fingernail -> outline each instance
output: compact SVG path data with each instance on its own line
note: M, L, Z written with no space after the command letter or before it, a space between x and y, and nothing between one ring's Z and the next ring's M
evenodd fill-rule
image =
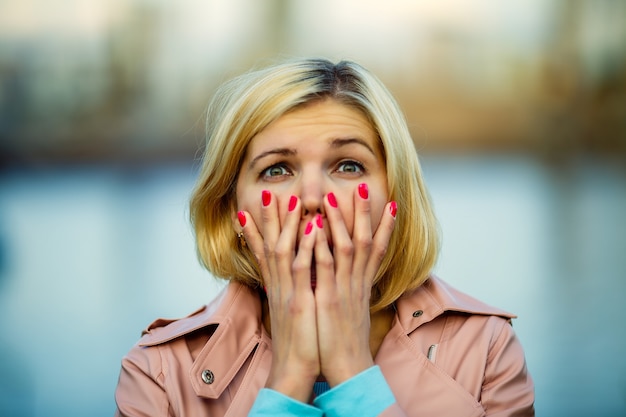
M397 212L397 204L395 201L391 201L390 206L390 213L395 219Z
M368 187L366 183L362 183L358 185L358 192L361 198L363 199L367 199L369 194L368 189Z
M313 228L313 224L310 222L308 222L305 231L305 235L309 235L311 232Z
M290 212L294 210L296 206L297 202L297 197L295 196L291 196L290 199L288 207L288 209Z
M316 217L316 223L319 229L323 228L323 220L321 215L319 213Z
M338 206L336 198L334 194L332 192L328 194L327 197L329 203L333 208L337 208Z
M271 193L267 190L263 190L262 193L262 203L265 207L269 205L271 200Z
M242 228L243 227L244 227L246 223L246 217L244 212L243 211L239 211L237 214L239 222Z

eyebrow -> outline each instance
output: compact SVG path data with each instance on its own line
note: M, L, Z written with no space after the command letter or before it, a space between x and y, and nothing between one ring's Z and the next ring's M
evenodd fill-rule
M338 148L352 144L357 144L361 145L365 147L374 155L376 154L369 144L365 140L358 138L336 138L331 141L330 146L333 148Z
M258 155L250 161L248 166L251 170L257 162L261 159L271 155L290 156L296 155L297 151L293 149L287 148L278 148L276 149L272 149L264 152Z
M263 152L252 159L248 165L249 169L252 169L258 161L270 155L291 156L297 155L297 151L293 149L289 148L276 148ZM336 149L353 144L357 144L367 148L373 155L377 155L376 154L369 144L365 141L359 138L335 138L330 143L330 147Z

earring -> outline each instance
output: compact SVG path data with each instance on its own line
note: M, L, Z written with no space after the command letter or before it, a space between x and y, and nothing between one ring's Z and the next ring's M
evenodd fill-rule
M237 237L239 240L239 244L244 248L247 246L245 238L243 232L239 232L237 233Z

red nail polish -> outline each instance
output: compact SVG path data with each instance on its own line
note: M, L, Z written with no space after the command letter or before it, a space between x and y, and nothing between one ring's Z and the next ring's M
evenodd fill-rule
M271 193L267 190L263 190L262 193L262 203L265 207L269 205L271 200Z
M296 206L297 202L297 197L295 196L291 196L290 199L288 209L290 212L294 210Z
M323 221L322 216L318 214L316 217L316 223L319 229L323 228Z
M362 183L358 185L358 192L361 198L363 199L367 199L369 195L368 187L366 183Z
M243 211L239 211L237 214L239 222L242 228L243 227L244 227L246 223L246 217L244 212Z
M397 204L395 201L391 201L390 206L390 211L391 215L395 218L397 213Z
M332 192L328 194L327 197L329 203L333 208L337 208L338 206L338 204L335 196Z
M305 235L309 235L311 232L313 228L313 224L310 222L308 222L308 223L305 230Z

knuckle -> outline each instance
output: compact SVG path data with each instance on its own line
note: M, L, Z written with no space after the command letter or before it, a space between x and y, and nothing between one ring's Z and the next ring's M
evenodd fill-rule
M293 262L292 267L292 269L294 273L310 270L310 265L301 260L297 259Z
M327 296L319 297L318 296L317 304L319 308L321 308L326 311L331 311L335 309L340 306L340 303L338 299L335 294L327 294Z
M264 222L270 222L272 219L272 215L270 211L270 209L269 211L265 205L261 211L261 218L263 221Z
M256 260L258 264L262 264L262 263L264 259L264 254L258 253L259 252L255 252L253 253L255 260Z
M347 242L341 244L337 246L335 246L334 251L342 256L346 256L349 257L353 255L354 253L354 246L352 242Z
M288 302L287 308L289 315L293 317L296 316L300 315L300 314L302 311L302 307L296 303L290 302L289 304Z
M362 249L370 249L372 246L372 241L371 237L367 236L355 236L355 245Z
M373 257L380 262L381 261L382 261L386 254L387 253L388 245L386 244L380 245L380 244L372 248L373 249L371 255Z
M267 241L264 241L264 255L269 259L275 259L276 255L276 249L274 245L270 245Z
M279 247L274 248L273 253L274 258L277 260L282 260L287 258L290 256L291 252L288 248L286 248L278 246Z
M334 262L332 258L333 257L321 257L323 258L316 259L316 263L320 266L324 268L331 268L334 266Z

